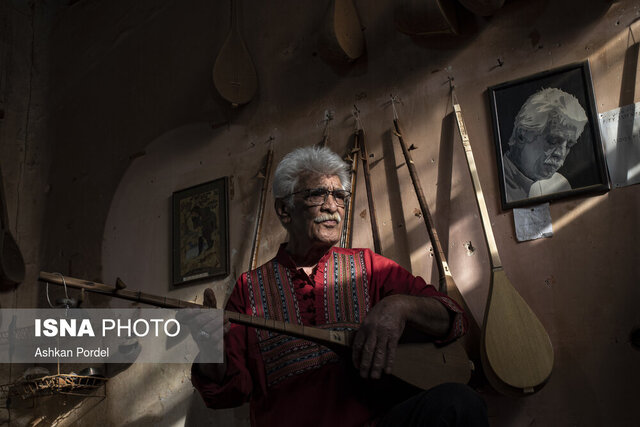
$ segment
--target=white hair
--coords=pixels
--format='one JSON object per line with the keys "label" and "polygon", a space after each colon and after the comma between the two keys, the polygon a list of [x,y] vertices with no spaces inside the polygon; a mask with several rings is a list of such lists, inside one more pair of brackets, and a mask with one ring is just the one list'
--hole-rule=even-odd
{"label": "white hair", "polygon": [[529,97],[522,106],[515,119],[513,131],[508,145],[513,146],[518,140],[520,135],[528,135],[542,133],[548,125],[565,127],[574,129],[576,140],[580,137],[588,120],[584,110],[580,104],[576,97],[557,88],[544,88]]}
{"label": "white hair", "polygon": [[[344,189],[350,191],[350,169],[346,162],[337,154],[328,148],[322,147],[311,146],[296,149],[285,156],[279,163],[274,173],[273,188],[273,192],[274,198],[287,199],[289,195],[295,191],[300,176],[309,173],[323,175],[337,175]],[[287,203],[291,205],[291,199],[289,198]]]}

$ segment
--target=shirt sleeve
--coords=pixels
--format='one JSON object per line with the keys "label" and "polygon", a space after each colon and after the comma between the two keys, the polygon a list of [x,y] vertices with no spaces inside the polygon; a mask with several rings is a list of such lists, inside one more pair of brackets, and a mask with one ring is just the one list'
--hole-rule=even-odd
{"label": "shirt sleeve", "polygon": [[[227,371],[221,384],[217,384],[201,373],[197,361],[192,365],[191,374],[191,382],[201,395],[207,407],[215,409],[226,408],[238,406],[248,401],[253,388],[251,375],[247,367],[247,327],[232,323],[231,328],[224,338],[224,350],[227,363]],[[244,274],[238,281],[226,306],[226,310],[244,313],[244,306],[242,295]]]}
{"label": "shirt sleeve", "polygon": [[397,294],[401,294],[425,297],[430,297],[438,300],[446,308],[450,315],[450,324],[449,331],[446,337],[436,340],[435,343],[446,343],[454,340],[465,334],[468,328],[468,321],[464,310],[452,299],[446,295],[436,290],[434,286],[426,283],[421,277],[415,276],[395,262],[380,255],[371,252],[372,256],[372,278],[371,278],[373,290],[377,293],[378,300],[390,295]]}

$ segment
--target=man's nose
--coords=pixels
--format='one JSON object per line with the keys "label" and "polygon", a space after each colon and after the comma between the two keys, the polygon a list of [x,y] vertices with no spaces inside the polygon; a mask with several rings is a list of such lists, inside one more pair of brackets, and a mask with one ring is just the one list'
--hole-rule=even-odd
{"label": "man's nose", "polygon": [[328,211],[333,212],[337,211],[338,207],[336,200],[333,194],[329,193],[326,197],[325,200],[321,206],[322,209]]}
{"label": "man's nose", "polygon": [[560,143],[558,143],[553,146],[552,153],[554,155],[564,157],[568,154],[569,149],[567,140],[565,140]]}

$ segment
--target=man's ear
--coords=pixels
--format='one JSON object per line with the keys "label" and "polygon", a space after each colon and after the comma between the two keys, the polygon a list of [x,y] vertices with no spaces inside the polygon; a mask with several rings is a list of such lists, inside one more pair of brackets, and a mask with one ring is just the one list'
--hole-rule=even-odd
{"label": "man's ear", "polygon": [[276,199],[274,204],[276,212],[280,220],[283,225],[290,223],[291,219],[291,214],[289,206],[285,203],[283,199]]}

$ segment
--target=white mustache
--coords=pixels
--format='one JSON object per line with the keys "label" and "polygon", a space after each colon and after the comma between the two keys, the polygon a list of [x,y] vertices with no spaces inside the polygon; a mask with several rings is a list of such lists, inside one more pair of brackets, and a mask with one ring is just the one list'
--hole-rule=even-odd
{"label": "white mustache", "polygon": [[327,214],[327,213],[319,215],[318,217],[314,218],[314,222],[317,223],[334,220],[339,223],[341,219],[340,215],[336,212],[332,214]]}
{"label": "white mustache", "polygon": [[563,165],[564,161],[565,160],[560,159],[556,160],[552,158],[545,160],[544,163],[545,165],[549,165],[554,167],[559,168]]}

